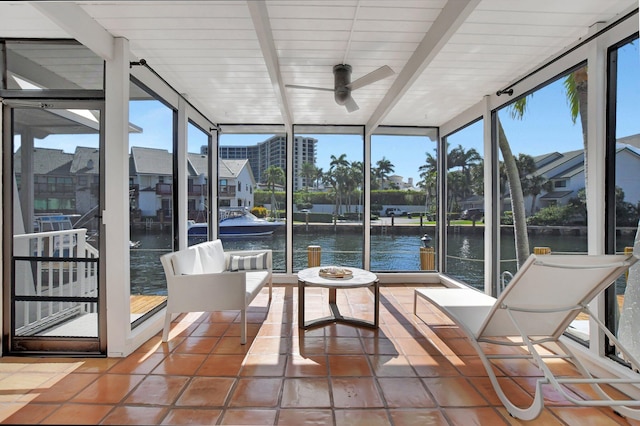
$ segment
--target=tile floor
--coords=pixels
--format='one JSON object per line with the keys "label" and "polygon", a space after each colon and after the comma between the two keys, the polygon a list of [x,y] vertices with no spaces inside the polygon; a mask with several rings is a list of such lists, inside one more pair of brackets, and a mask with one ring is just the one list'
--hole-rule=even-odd
{"label": "tile floor", "polygon": [[[521,423],[508,415],[500,403],[472,347],[457,328],[425,302],[419,302],[420,319],[413,315],[413,286],[381,286],[380,329],[376,331],[336,324],[301,332],[297,324],[297,289],[293,286],[275,286],[271,305],[265,289],[252,304],[248,313],[250,339],[246,345],[239,345],[239,312],[194,313],[182,315],[173,322],[170,342],[162,344],[159,333],[127,358],[115,359],[0,358],[0,422],[14,424],[210,424],[293,425],[496,425]],[[546,408],[539,418],[529,424],[560,425],[608,425],[635,424],[615,415],[610,409],[578,408],[548,390],[545,395]],[[501,379],[515,401],[528,403],[536,371],[526,362],[514,366],[501,367]],[[342,312],[371,320],[372,294],[366,289],[353,289],[337,293]],[[307,295],[308,319],[326,314],[327,290],[309,289]]]}

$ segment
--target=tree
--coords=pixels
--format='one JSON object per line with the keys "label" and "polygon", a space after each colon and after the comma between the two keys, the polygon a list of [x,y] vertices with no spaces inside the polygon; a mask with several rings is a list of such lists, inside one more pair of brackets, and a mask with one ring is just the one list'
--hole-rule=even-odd
{"label": "tree", "polygon": [[346,154],[344,153],[336,157],[335,155],[331,155],[330,169],[328,173],[329,179],[328,183],[334,188],[336,199],[336,214],[340,214],[345,193],[345,188],[348,178],[348,170],[350,163],[346,158]]}
{"label": "tree", "polygon": [[[524,205],[524,197],[516,160],[513,155],[500,120],[498,118],[498,137],[499,147],[502,153],[508,180],[509,190],[511,198],[514,227],[514,234],[518,267],[522,265],[530,253],[526,222],[526,217]],[[576,122],[578,114],[581,118],[584,150],[584,165],[585,187],[587,183],[587,89],[587,67],[582,67],[567,76],[564,82],[567,98],[569,104],[572,121]],[[521,119],[526,111],[527,98],[523,97],[516,101],[510,108],[512,118]]]}
{"label": "tree", "polygon": [[276,210],[275,189],[276,185],[280,185],[284,184],[285,180],[285,174],[283,169],[278,166],[273,165],[268,167],[265,171],[265,182],[271,190],[271,216],[275,218],[276,216]]}
{"label": "tree", "polygon": [[305,180],[305,190],[307,193],[307,200],[308,202],[308,197],[309,183],[315,178],[316,174],[316,168],[314,164],[308,162],[304,162],[301,166],[300,170],[300,174]]}
{"label": "tree", "polygon": [[384,155],[381,160],[376,161],[375,174],[376,178],[380,180],[380,187],[385,189],[385,184],[388,180],[390,174],[394,172],[394,166]]}
{"label": "tree", "polygon": [[[519,171],[517,165],[516,159],[512,152],[503,127],[499,118],[497,119],[498,129],[498,144],[503,156],[510,196],[514,228],[515,249],[518,268],[525,262],[530,253],[527,229],[525,206]],[[524,113],[526,98],[522,98],[515,103],[511,114],[522,117]]]}
{"label": "tree", "polygon": [[459,144],[457,147],[451,150],[448,156],[448,163],[447,165],[448,169],[457,168],[461,169],[464,181],[464,188],[462,188],[461,198],[466,198],[470,195],[472,187],[471,182],[471,175],[470,171],[472,166],[476,164],[482,160],[482,158],[479,154],[476,149],[472,148],[466,151],[463,146]]}

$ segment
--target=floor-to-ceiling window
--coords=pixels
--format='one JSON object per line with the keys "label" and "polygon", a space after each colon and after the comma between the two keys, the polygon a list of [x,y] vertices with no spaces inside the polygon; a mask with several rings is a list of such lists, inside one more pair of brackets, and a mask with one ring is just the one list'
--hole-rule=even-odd
{"label": "floor-to-ceiling window", "polygon": [[364,174],[366,170],[364,163],[364,135],[362,126],[294,126],[294,146],[300,146],[293,152],[293,183],[294,199],[293,230],[293,271],[305,269],[308,264],[308,246],[316,246],[320,248],[322,265],[336,265],[358,267],[363,267],[364,259]]}
{"label": "floor-to-ceiling window", "polygon": [[[587,65],[579,65],[532,92],[514,101],[498,111],[496,120],[500,162],[500,274],[505,283],[509,281],[509,274],[515,274],[519,267],[536,248],[543,251],[549,250],[553,253],[587,253],[587,217],[585,193],[587,164],[585,153],[587,93]],[[580,317],[572,325],[571,331],[580,338],[588,339],[588,319]]]}
{"label": "floor-to-ceiling window", "polygon": [[[608,211],[608,252],[621,253],[640,250],[637,231],[640,224],[640,126],[638,119],[637,103],[640,92],[640,65],[639,44],[637,36],[616,46],[609,50],[609,79],[611,91],[609,95],[610,120],[608,156],[609,177],[613,180],[613,185],[609,185],[609,198],[615,200]],[[637,308],[640,301],[640,270],[634,265],[629,275],[620,277],[608,292],[607,305],[607,325],[620,339],[625,347],[631,350],[636,357],[640,357],[640,341],[638,337],[638,324],[640,324],[640,312]],[[608,346],[608,352],[617,355],[616,349]]]}
{"label": "floor-to-ceiling window", "polygon": [[134,324],[146,314],[152,313],[165,302],[167,292],[166,281],[159,258],[163,254],[171,251],[175,248],[174,217],[174,171],[175,121],[175,111],[163,102],[140,83],[132,81],[130,87],[129,118],[131,125],[129,136],[129,160],[130,238],[130,262],[131,320]]}
{"label": "floor-to-ceiling window", "polygon": [[432,128],[410,129],[380,127],[371,137],[371,185],[370,189],[371,215],[371,236],[370,269],[374,271],[411,271],[436,269],[436,240],[437,194],[436,180],[437,174],[435,156],[437,136],[437,130]]}
{"label": "floor-to-ceiling window", "polygon": [[[447,149],[447,193],[446,197],[447,215],[446,231],[447,239],[447,255],[445,261],[445,270],[447,274],[479,289],[484,289],[484,186],[483,121],[481,120],[448,135],[444,138]],[[430,161],[436,163],[434,159]]]}
{"label": "floor-to-ceiling window", "polygon": [[286,217],[287,203],[286,199],[287,155],[287,137],[280,125],[273,133],[268,133],[269,129],[262,127],[254,133],[250,130],[252,126],[244,126],[240,131],[233,126],[224,126],[218,140],[218,196],[217,203],[218,223],[217,236],[221,239],[225,249],[236,250],[271,249],[273,254],[273,271],[284,272],[286,255]]}
{"label": "floor-to-ceiling window", "polygon": [[209,240],[208,220],[210,208],[209,199],[209,155],[208,155],[210,136],[208,134],[193,123],[189,121],[187,131],[187,175],[188,185],[187,204],[188,228],[192,229],[192,234],[196,228],[200,228],[199,238],[195,238],[188,239],[188,245],[194,244],[201,240]]}

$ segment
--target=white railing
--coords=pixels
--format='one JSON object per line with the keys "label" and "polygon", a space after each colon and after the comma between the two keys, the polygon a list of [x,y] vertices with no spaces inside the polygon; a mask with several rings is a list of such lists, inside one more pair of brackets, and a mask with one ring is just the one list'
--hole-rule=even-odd
{"label": "white railing", "polygon": [[[86,241],[86,229],[72,229],[70,230],[43,232],[14,236],[14,257],[44,257],[48,260],[16,261],[15,287],[17,296],[66,297],[98,297],[98,261],[81,261],[77,259],[98,259],[99,252]],[[16,335],[31,335],[82,314],[95,312],[98,304],[72,301],[26,301],[16,303]],[[77,258],[72,261],[64,259]]]}

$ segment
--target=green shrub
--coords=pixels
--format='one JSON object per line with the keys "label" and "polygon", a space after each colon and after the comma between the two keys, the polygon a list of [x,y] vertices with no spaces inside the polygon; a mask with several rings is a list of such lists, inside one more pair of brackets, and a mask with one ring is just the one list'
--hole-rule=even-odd
{"label": "green shrub", "polygon": [[554,225],[556,226],[569,225],[574,215],[573,210],[567,206],[551,206],[543,208],[534,215],[530,216],[527,220],[527,224],[532,225]]}

